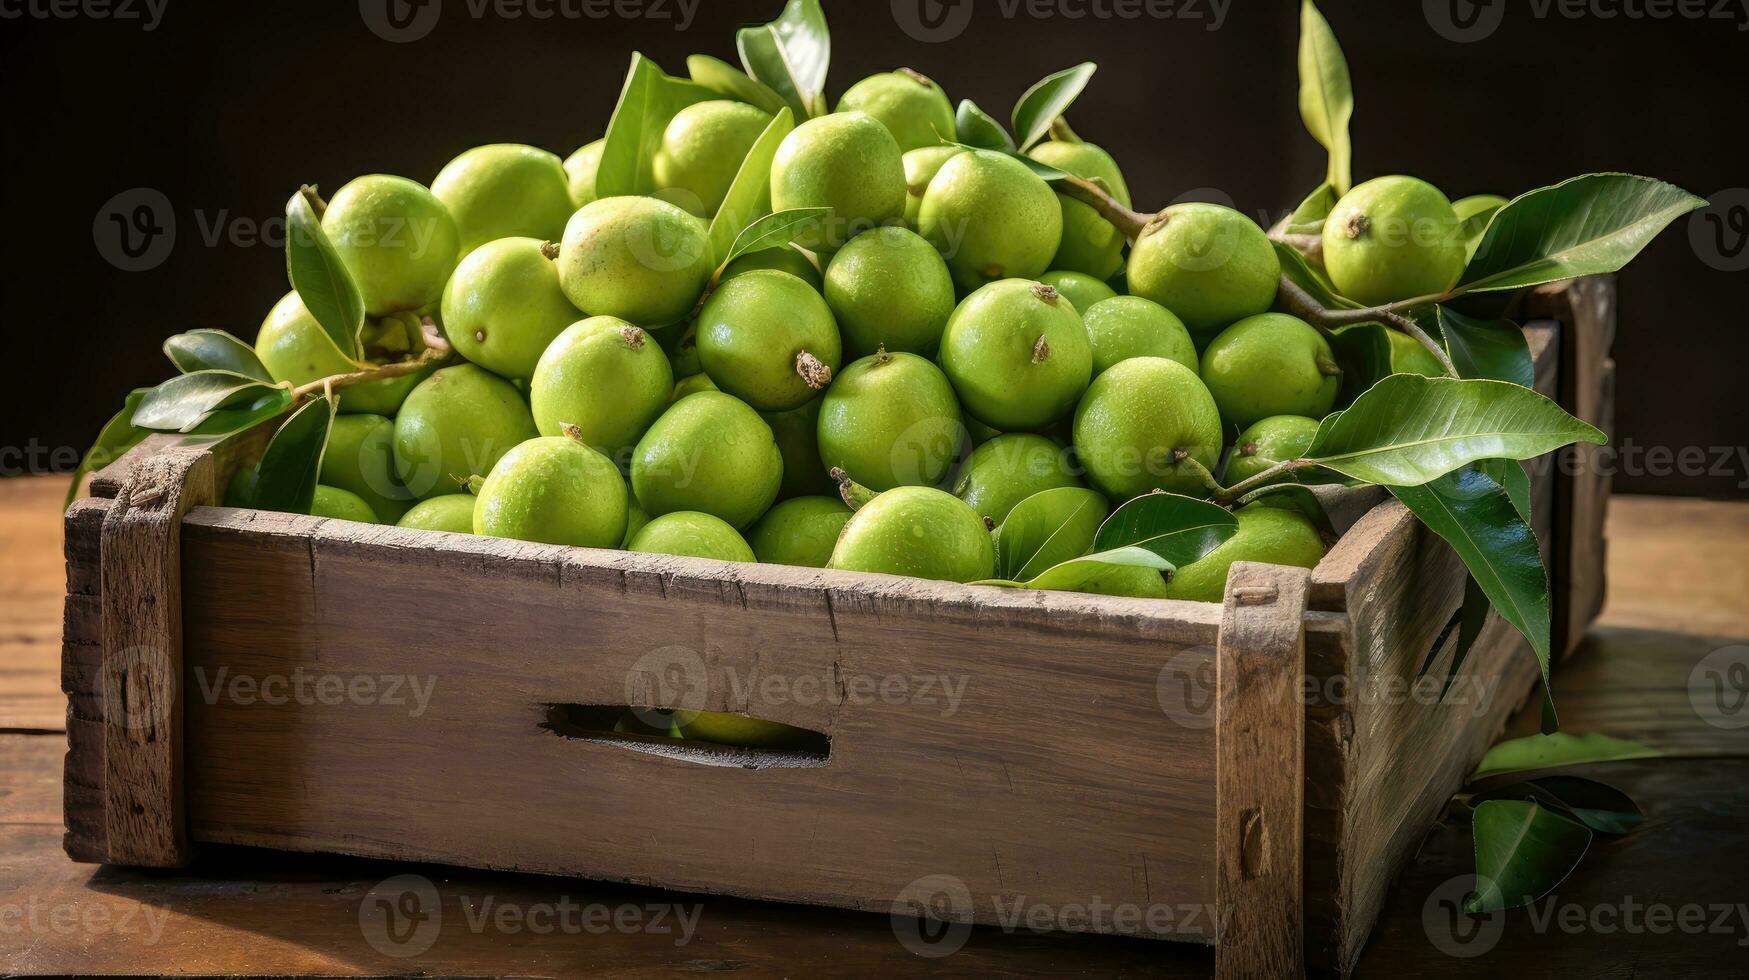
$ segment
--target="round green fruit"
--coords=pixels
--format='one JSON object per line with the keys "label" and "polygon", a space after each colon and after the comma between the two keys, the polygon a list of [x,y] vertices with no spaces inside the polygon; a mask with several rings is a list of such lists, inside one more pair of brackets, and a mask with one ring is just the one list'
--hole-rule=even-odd
{"label": "round green fruit", "polygon": [[1138,357],[1119,362],[1096,378],[1077,409],[1073,425],[1074,444],[1094,486],[1118,503],[1157,490],[1200,496],[1208,492],[1202,469],[1213,471],[1224,442],[1218,407],[1195,372],[1177,361],[1154,357]]}
{"label": "round green fruit", "polygon": [[908,229],[891,226],[867,231],[852,240],[830,260],[824,279],[824,296],[842,332],[846,348],[853,357],[867,356],[884,346],[888,351],[933,355],[939,345],[943,329],[955,306],[954,284],[944,260],[926,240]]}
{"label": "round green fruit", "polygon": [[1325,222],[1322,241],[1325,268],[1340,294],[1369,307],[1444,292],[1457,281],[1467,261],[1467,248],[1459,219],[1444,194],[1427,182],[1407,176],[1386,176],[1362,183],[1345,194]]}
{"label": "round green fruit", "polygon": [[1299,416],[1281,415],[1261,419],[1242,432],[1238,438],[1224,470],[1224,483],[1230,487],[1260,474],[1279,463],[1302,458],[1310,447],[1320,423],[1315,419]]}
{"label": "round green fruit", "polygon": [[1280,262],[1266,234],[1253,220],[1232,209],[1208,203],[1186,203],[1167,208],[1146,225],[1131,252],[1125,277],[1130,294],[1156,301],[1177,315],[1194,336],[1205,338],[1238,320],[1267,311],[1274,303],[1280,275]]}
{"label": "round green fruit", "polygon": [[1134,296],[1118,296],[1095,303],[1082,314],[1093,351],[1094,372],[1096,376],[1117,363],[1133,357],[1160,357],[1179,362],[1194,371],[1200,368],[1198,353],[1187,329],[1177,316],[1154,301]]}
{"label": "round green fruit", "polygon": [[719,279],[719,284],[746,273],[763,269],[785,272],[802,279],[818,292],[822,287],[821,272],[807,255],[793,245],[785,245],[759,250],[741,255],[728,264]]}
{"label": "round green fruit", "polygon": [[1117,293],[1104,281],[1082,272],[1060,270],[1048,272],[1039,277],[1039,281],[1057,289],[1060,295],[1069,300],[1082,315],[1098,302],[1116,297]]}
{"label": "round green fruit", "polygon": [[1447,377],[1446,370],[1437,358],[1423,345],[1411,336],[1396,330],[1387,329],[1386,333],[1390,344],[1392,372],[1415,374],[1427,377]]}
{"label": "round green fruit", "polygon": [[653,176],[658,188],[683,190],[698,202],[703,215],[714,215],[721,206],[744,159],[771,121],[770,115],[751,105],[729,100],[713,100],[693,104],[681,110],[669,122],[653,161]]}
{"label": "round green fruit", "polygon": [[937,145],[911,150],[902,155],[907,191],[904,219],[905,225],[915,231],[918,227],[922,201],[930,183],[945,163],[953,157],[965,151],[964,147],[956,145]]}
{"label": "round green fruit", "polygon": [[803,496],[784,501],[774,506],[749,532],[748,541],[758,561],[770,564],[819,568],[826,568],[844,526],[852,516],[852,510],[836,497],[820,496]]}
{"label": "round green fruit", "polygon": [[692,394],[704,391],[721,391],[706,374],[698,373],[682,379],[676,383],[669,400],[670,405]]}
{"label": "round green fruit", "polygon": [[596,175],[606,140],[596,140],[577,149],[563,163],[568,182],[568,192],[573,210],[578,209],[596,200]]}
{"label": "round green fruit", "polygon": [[1076,591],[1082,593],[1118,597],[1148,599],[1169,598],[1165,579],[1160,571],[1147,567],[1106,564],[1090,576],[1081,580]]}
{"label": "round green fruit", "polygon": [[735,713],[675,711],[675,716],[678,734],[685,739],[722,745],[755,748],[794,748],[808,743],[810,733],[800,729]]}
{"label": "round green fruit", "polygon": [[694,512],[672,512],[649,520],[630,540],[625,549],[634,552],[682,556],[736,562],[755,562],[754,552],[736,529],[715,516]]}
{"label": "round green fruit", "polygon": [[702,366],[718,387],[762,411],[785,411],[799,407],[825,389],[842,360],[840,336],[830,308],[818,292],[794,275],[768,270],[750,271],[718,287],[704,304],[697,320],[697,346]]}
{"label": "round green fruit", "polygon": [[373,524],[382,523],[382,519],[364,499],[346,490],[324,485],[317,485],[312,503],[311,516]]}
{"label": "round green fruit", "polygon": [[471,494],[450,494],[429,499],[414,506],[399,520],[397,526],[404,528],[469,534],[473,533],[473,516],[476,500]]}
{"label": "round green fruit", "polygon": [[446,206],[456,225],[460,238],[462,256],[482,245],[502,238],[530,237],[540,241],[557,241],[575,208],[570,201],[569,178],[558,155],[535,147],[517,144],[495,144],[468,149],[445,166],[432,183],[431,192]]}
{"label": "round green fruit", "polygon": [[926,487],[904,487],[884,492],[856,512],[844,528],[827,567],[840,570],[874,572],[956,582],[972,582],[990,578],[994,572],[994,546],[984,520],[966,503],[946,492]]}
{"label": "round green fruit", "polygon": [[954,494],[966,502],[980,515],[1000,526],[1015,506],[1030,496],[1051,489],[1085,486],[1076,474],[1067,449],[1050,438],[1036,434],[1016,433],[998,436],[980,445],[968,456],[955,485]]}
{"label": "round green fruit", "polygon": [[947,478],[965,439],[957,400],[946,376],[932,362],[911,353],[882,353],[860,359],[843,370],[822,401],[817,432],[820,457],[827,467],[841,470],[859,483],[878,492],[902,486],[937,486]]}
{"label": "round green fruit", "polygon": [[1061,241],[1062,217],[1056,193],[1024,164],[1007,154],[977,149],[951,157],[931,180],[919,210],[918,231],[944,256],[958,286],[968,292],[989,283],[1011,278],[1032,279],[1047,271]]}
{"label": "round green fruit", "polygon": [[553,339],[582,316],[561,289],[556,265],[544,255],[540,239],[513,237],[491,241],[470,252],[458,266],[445,289],[441,306],[446,334],[455,350],[469,361],[507,378],[529,381],[537,363]]}
{"label": "round green fruit", "polygon": [[783,459],[770,428],[750,406],[726,393],[705,391],[690,395],[671,406],[646,433],[635,449],[630,478],[639,505],[653,517],[680,511],[697,511],[717,516],[736,528],[745,528],[765,512],[775,500],[782,479]]}
{"label": "round green fruit", "polygon": [[706,227],[700,219],[668,203],[646,197],[615,197],[598,200],[579,209],[568,222],[558,260],[561,288],[574,306],[592,316],[612,315],[649,329],[676,323],[691,313],[715,269]]}
{"label": "round green fruit", "polygon": [[761,414],[772,430],[783,459],[783,476],[778,499],[783,500],[797,497],[836,493],[836,483],[829,477],[829,467],[822,461],[818,441],[818,421],[824,398],[816,398],[799,408],[785,412]]}
{"label": "round green fruit", "polygon": [[566,434],[568,426],[574,426],[584,442],[622,465],[641,436],[666,408],[675,383],[666,355],[641,328],[614,317],[592,317],[564,329],[539,359],[529,390],[533,418],[540,433],[546,437]]}
{"label": "round green fruit", "polygon": [[[342,353],[306,308],[297,293],[289,292],[275,305],[259,329],[255,346],[256,354],[276,382],[305,385],[328,377],[356,372],[361,367]],[[392,416],[397,412],[407,396],[430,372],[420,372],[412,375],[348,386],[338,390],[339,412]]]}
{"label": "round green fruit", "polygon": [[880,121],[892,134],[902,151],[934,146],[956,137],[955,113],[949,99],[940,87],[929,78],[912,70],[903,68],[862,79],[845,92],[838,103],[837,112],[862,111]]}
{"label": "round green fruit", "polygon": [[628,509],[627,530],[621,545],[622,549],[626,548],[639,531],[649,523],[650,518],[637,503],[635,497],[631,492],[628,483],[627,487],[628,499]]}
{"label": "round green fruit", "polygon": [[1017,279],[994,282],[977,290],[954,311],[943,334],[939,361],[968,413],[1000,431],[1036,430],[1066,417],[1073,409],[1092,378],[1092,349],[1080,314],[1052,286]]}
{"label": "round green fruit", "polygon": [[830,114],[801,123],[782,141],[775,156],[771,174],[771,203],[774,211],[825,206],[833,210],[824,224],[807,231],[794,241],[799,246],[822,254],[834,251],[862,231],[897,220],[904,214],[906,179],[899,145],[884,125],[866,113],[853,111]]}
{"label": "round green fruit", "polygon": [[414,500],[396,475],[393,446],[394,423],[385,416],[354,414],[336,417],[331,427],[328,443],[320,468],[320,483],[357,495],[368,504],[382,523],[395,523],[409,510]]}
{"label": "round green fruit", "polygon": [[503,456],[522,443],[538,436],[530,411],[512,384],[472,364],[441,369],[419,384],[405,401],[395,421],[394,448],[396,470],[406,488],[418,499],[454,493],[472,477],[489,474]]}
{"label": "round green fruit", "polygon": [[1238,528],[1234,535],[1202,558],[1169,574],[1166,595],[1174,599],[1211,602],[1223,602],[1228,571],[1235,562],[1248,561],[1307,568],[1314,568],[1326,553],[1322,537],[1312,522],[1296,511],[1253,503],[1237,511]]}
{"label": "round green fruit", "polygon": [[419,309],[437,301],[460,256],[461,242],[457,226],[443,202],[419,183],[396,176],[376,175],[357,178],[340,189],[328,204],[321,221],[323,230],[358,284],[368,314],[379,317]]}
{"label": "round green fruit", "polygon": [[480,489],[475,505],[474,528],[476,534],[549,544],[597,548],[617,548],[624,540],[628,511],[625,482],[609,459],[572,437],[536,437],[514,448],[494,466]]}
{"label": "round green fruit", "polygon": [[[1084,202],[1058,194],[1063,226],[1061,243],[1051,264],[1052,268],[1083,272],[1104,282],[1117,273],[1122,264],[1123,234]],[[1032,158],[1076,177],[1102,181],[1108,193],[1126,208],[1132,204],[1129,189],[1117,164],[1107,152],[1092,143],[1048,141],[1034,147],[1029,153]]]}
{"label": "round green fruit", "polygon": [[1292,315],[1267,313],[1241,320],[1219,334],[1203,352],[1200,374],[1227,422],[1243,428],[1269,416],[1294,415],[1320,419],[1330,411],[1341,388],[1341,373],[1328,343],[1316,329]]}

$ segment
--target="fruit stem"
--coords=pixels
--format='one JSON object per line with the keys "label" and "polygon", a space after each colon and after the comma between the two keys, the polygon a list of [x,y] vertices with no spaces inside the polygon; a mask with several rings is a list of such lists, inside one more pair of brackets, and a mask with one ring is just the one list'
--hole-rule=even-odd
{"label": "fruit stem", "polygon": [[557,243],[550,241],[543,241],[539,248],[540,252],[544,258],[550,261],[555,261],[560,257],[561,249]]}
{"label": "fruit stem", "polygon": [[320,221],[324,216],[328,205],[326,201],[320,194],[316,185],[301,185],[300,192],[310,205],[316,219]]}
{"label": "fruit stem", "polygon": [[1097,183],[1079,177],[1067,176],[1055,182],[1059,192],[1089,205],[1131,241],[1136,240],[1151,221],[1151,217],[1135,211],[1119,202]]}
{"label": "fruit stem", "polygon": [[856,511],[873,500],[876,495],[871,490],[854,482],[844,469],[834,466],[829,472],[830,477],[839,483],[839,493],[842,500],[852,511]]}
{"label": "fruit stem", "polygon": [[1042,364],[1050,357],[1051,349],[1046,337],[1041,335],[1035,343],[1032,349],[1031,361],[1035,364]]}
{"label": "fruit stem", "polygon": [[902,67],[895,70],[900,74],[922,85],[931,86],[935,83],[929,77],[918,71],[908,67]]}
{"label": "fruit stem", "polygon": [[564,423],[561,427],[563,436],[580,445],[587,445],[585,435],[582,429],[579,425],[572,423]]}
{"label": "fruit stem", "polygon": [[797,372],[810,389],[817,391],[825,389],[831,382],[833,375],[832,369],[809,352],[803,351],[796,356],[795,367]]}
{"label": "fruit stem", "polygon": [[1324,307],[1309,293],[1284,274],[1279,283],[1280,300],[1287,310],[1317,327],[1326,334],[1337,327],[1374,322],[1381,322],[1413,337],[1434,356],[1448,376],[1459,377],[1458,371],[1445,350],[1414,321],[1397,311],[1404,307],[1402,303],[1395,303],[1384,306],[1349,310],[1331,310]]}
{"label": "fruit stem", "polygon": [[437,340],[420,357],[349,373],[325,377],[293,389],[294,405],[310,397],[353,385],[385,380],[415,374],[429,367],[441,367],[450,361],[452,353],[447,343],[440,338],[428,337],[428,341]]}
{"label": "fruit stem", "polygon": [[1317,460],[1305,459],[1297,459],[1279,463],[1260,472],[1228,488],[1221,489],[1214,497],[1215,501],[1224,505],[1231,505],[1252,490],[1277,481],[1282,477],[1302,469],[1306,469],[1318,465]]}
{"label": "fruit stem", "polygon": [[1065,117],[1059,115],[1052,123],[1050,127],[1050,136],[1054,141],[1068,143],[1080,143],[1084,142],[1070,126]]}

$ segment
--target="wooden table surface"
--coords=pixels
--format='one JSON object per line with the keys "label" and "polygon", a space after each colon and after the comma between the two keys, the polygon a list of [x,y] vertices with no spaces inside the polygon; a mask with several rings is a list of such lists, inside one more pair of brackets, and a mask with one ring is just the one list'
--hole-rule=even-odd
{"label": "wooden table surface", "polygon": [[[195,867],[171,874],[75,865],[61,853],[61,758],[66,744],[58,680],[63,574],[58,516],[65,482],[47,477],[0,480],[0,970],[7,973],[270,974],[341,976],[653,976],[724,971],[763,976],[1058,974],[1208,976],[1213,957],[1205,950],[1147,941],[973,929],[962,950],[943,958],[920,957],[900,942],[888,917],[563,879],[208,847]],[[1397,885],[1358,971],[1361,976],[1695,977],[1749,975],[1749,728],[1725,729],[1704,723],[1690,705],[1690,676],[1704,656],[1749,641],[1749,504],[1617,497],[1610,522],[1611,603],[1581,649],[1556,676],[1556,693],[1566,730],[1630,737],[1670,753],[1670,758],[1597,767],[1594,774],[1630,792],[1649,812],[1648,822],[1631,836],[1600,842],[1550,903],[1507,914],[1475,936],[1455,932],[1440,900],[1471,863],[1467,830],[1438,827]],[[439,916],[406,937],[384,938],[370,892],[388,878],[413,874],[437,893]],[[1521,716],[1514,726],[1532,732],[1536,719]]]}

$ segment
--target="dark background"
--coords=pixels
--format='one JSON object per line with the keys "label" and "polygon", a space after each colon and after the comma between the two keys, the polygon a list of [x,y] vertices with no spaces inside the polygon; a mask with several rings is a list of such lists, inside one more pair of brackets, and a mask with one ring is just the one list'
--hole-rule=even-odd
{"label": "dark background", "polygon": [[[530,142],[563,154],[602,135],[633,48],[682,75],[685,55],[702,51],[734,62],[733,28],[777,15],[781,0],[703,0],[685,31],[676,0],[648,0],[640,17],[565,16],[558,0],[478,6],[482,0],[440,0],[436,24],[423,39],[393,44],[372,32],[364,12],[379,0],[282,3],[169,0],[154,31],[126,18],[32,16],[21,0],[2,0],[0,47],[6,142],[0,193],[0,327],[13,354],[0,396],[0,473],[68,469],[127,391],[169,375],[158,348],[164,336],[195,327],[222,327],[248,339],[286,284],[274,222],[301,181],[332,191],[357,174],[388,171],[427,182],[459,150],[494,141]],[[1442,36],[1423,2],[1324,0],[1356,79],[1356,178],[1414,172],[1456,197],[1481,192],[1514,193],[1588,171],[1617,169],[1661,177],[1711,199],[1749,232],[1745,121],[1749,82],[1749,13],[1732,8],[1733,20],[1606,17],[1622,0],[1602,0],[1580,18],[1502,0],[1453,0],[1461,14],[1505,12],[1492,36],[1466,44]],[[1157,208],[1181,197],[1227,200],[1254,215],[1289,207],[1322,178],[1323,156],[1297,120],[1295,1],[1235,0],[1215,31],[1209,0],[1179,0],[1180,17],[1112,18],[1113,0],[961,0],[974,14],[956,38],[924,44],[901,28],[907,0],[825,0],[834,42],[831,97],[869,72],[911,65],[1002,118],[1025,87],[1046,73],[1091,58],[1102,68],[1070,116],[1081,135],[1109,148],[1124,167],[1139,208]],[[1744,236],[1727,230],[1721,243],[1697,217],[1665,232],[1622,277],[1618,442],[1626,447],[1707,450],[1707,463],[1686,473],[1644,457],[1617,475],[1618,490],[1749,497],[1749,412],[1739,384],[1749,352],[1740,293],[1749,259]],[[116,196],[143,187],[161,192],[176,228],[163,261],[139,272],[118,268],[100,230]]]}

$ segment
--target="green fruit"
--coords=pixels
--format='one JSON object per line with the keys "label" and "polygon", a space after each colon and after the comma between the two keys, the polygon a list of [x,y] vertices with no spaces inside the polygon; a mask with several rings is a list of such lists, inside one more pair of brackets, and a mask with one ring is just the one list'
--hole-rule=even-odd
{"label": "green fruit", "polygon": [[794,243],[815,252],[833,252],[862,231],[897,220],[904,214],[905,178],[900,148],[889,131],[874,117],[855,111],[831,114],[803,122],[782,141],[775,156],[771,174],[771,204],[774,211],[824,206],[833,209],[824,225],[807,230]]}
{"label": "green fruit", "polygon": [[563,162],[568,181],[568,192],[573,210],[578,209],[596,200],[596,175],[605,143],[604,138],[582,146]]}
{"label": "green fruit", "polygon": [[667,356],[675,378],[685,378],[702,372],[702,363],[698,354],[696,326],[693,322],[682,325],[675,325],[652,334]]}
{"label": "green fruit", "polygon": [[969,455],[955,485],[954,494],[966,502],[980,515],[1000,526],[1016,505],[1033,495],[1050,489],[1085,486],[1074,471],[1068,450],[1054,440],[1035,434],[1016,433],[998,436],[979,446]]}
{"label": "green fruit", "polygon": [[788,726],[733,713],[675,711],[678,734],[685,739],[723,745],[759,748],[790,748],[806,745],[810,740],[811,733]]}
{"label": "green fruit", "polygon": [[1309,448],[1320,423],[1316,420],[1301,416],[1281,415],[1261,419],[1240,434],[1226,465],[1223,482],[1229,487],[1258,475],[1279,463],[1302,458]]}
{"label": "green fruit", "polygon": [[331,427],[327,448],[320,467],[320,480],[325,485],[350,492],[366,502],[382,523],[396,523],[413,504],[413,497],[401,483],[395,471],[393,443],[394,423],[384,416],[355,414],[336,417]]}
{"label": "green fruit", "polygon": [[455,222],[443,202],[420,184],[402,177],[374,175],[358,178],[341,188],[328,204],[320,224],[359,286],[368,314],[379,317],[419,309],[437,301],[460,255],[461,239]]}
{"label": "green fruit", "polygon": [[[1084,202],[1058,194],[1063,226],[1061,245],[1051,263],[1052,268],[1082,272],[1103,281],[1111,278],[1122,265],[1123,234]],[[1117,164],[1106,151],[1091,143],[1048,141],[1034,147],[1028,154],[1034,159],[1077,177],[1101,180],[1109,194],[1126,208],[1132,204],[1129,189]]]}
{"label": "green fruit", "polygon": [[450,494],[429,499],[414,506],[399,521],[397,526],[404,528],[469,534],[473,533],[473,516],[476,500],[471,494]]}
{"label": "green fruit", "polygon": [[1084,313],[1097,303],[1117,296],[1116,291],[1104,281],[1082,272],[1070,271],[1050,271],[1039,277],[1039,281],[1056,288],[1061,295],[1072,303],[1078,312]]}
{"label": "green fruit", "polygon": [[735,529],[715,516],[694,512],[673,512],[651,519],[630,540],[625,549],[634,552],[692,557],[735,562],[753,562],[757,560],[752,549]]}
{"label": "green fruit", "polygon": [[737,528],[745,528],[765,512],[775,500],[782,478],[783,459],[769,426],[744,402],[721,392],[699,392],[673,404],[655,423],[636,446],[631,467],[631,482],[639,505],[652,517],[679,511],[697,511],[717,516]]}
{"label": "green fruit", "polygon": [[582,316],[560,287],[557,266],[542,252],[542,242],[533,238],[503,238],[475,248],[458,266],[443,293],[442,312],[446,333],[454,349],[466,359],[504,377],[526,381],[531,378],[541,356],[553,339]]}
{"label": "green fruit", "polygon": [[624,540],[628,511],[625,482],[609,459],[572,437],[536,437],[514,448],[495,465],[479,490],[474,513],[474,529],[476,534],[549,544],[597,548],[617,548]]}
{"label": "green fruit", "polygon": [[707,375],[700,373],[682,379],[676,384],[669,400],[670,405],[689,395],[704,391],[721,391]]}
{"label": "green fruit", "polygon": [[1451,202],[1454,214],[1461,224],[1484,212],[1493,211],[1503,207],[1510,201],[1506,198],[1498,195],[1482,194],[1468,197]]}
{"label": "green fruit", "polygon": [[855,513],[844,528],[827,567],[840,570],[874,572],[956,582],[972,582],[990,578],[994,572],[994,550],[991,536],[981,517],[967,504],[946,492],[926,487],[904,487],[884,492]]}
{"label": "green fruit", "polygon": [[533,418],[542,436],[564,435],[573,425],[583,441],[617,463],[624,463],[632,447],[666,408],[675,383],[667,357],[642,329],[614,317],[594,317],[574,324],[557,337],[538,361],[529,390]]}
{"label": "green fruit", "polygon": [[783,478],[779,492],[779,500],[804,496],[836,493],[836,485],[828,473],[829,468],[821,459],[817,433],[823,399],[817,398],[799,408],[786,412],[761,414],[772,430],[783,459]]}
{"label": "green fruit", "polygon": [[959,305],[949,320],[942,339],[940,362],[968,414],[1002,431],[1035,430],[1062,419],[1072,411],[1092,378],[1092,349],[1079,313],[1051,287],[1039,283],[1016,279],[997,282],[980,288]]}
{"label": "green fruit", "polygon": [[1201,497],[1208,490],[1200,468],[1212,471],[1223,446],[1223,434],[1218,408],[1205,386],[1191,369],[1175,361],[1154,357],[1136,357],[1118,363],[1096,378],[1075,412],[1073,442],[1094,486],[1118,504],[1157,489]]}
{"label": "green fruit", "polygon": [[907,189],[904,217],[905,225],[915,231],[918,227],[922,201],[930,183],[945,163],[953,157],[965,151],[964,147],[956,145],[927,146],[904,153],[902,159]]}
{"label": "green fruit", "polygon": [[487,475],[504,455],[522,443],[538,436],[530,411],[512,384],[472,364],[441,369],[417,386],[405,402],[395,420],[394,450],[397,473],[410,492],[419,499],[454,493],[471,477]]}
{"label": "green fruit", "polygon": [[909,68],[863,78],[845,92],[838,103],[837,112],[862,111],[877,119],[890,131],[903,152],[938,145],[944,140],[953,140],[956,134],[955,114],[949,99],[937,84]]}
{"label": "green fruit", "polygon": [[796,276],[769,270],[751,271],[719,286],[706,301],[697,319],[697,344],[701,363],[718,387],[762,411],[786,411],[804,405],[826,387],[842,360],[840,337],[830,309],[818,292]]}
{"label": "green fruit", "polygon": [[[297,293],[289,292],[276,304],[259,329],[255,346],[257,355],[276,382],[304,385],[329,377],[359,371],[359,365],[343,355],[305,307]],[[407,396],[430,372],[421,372],[413,375],[348,386],[338,390],[340,412],[393,416]]]}
{"label": "green fruit", "polygon": [[1390,343],[1392,372],[1415,374],[1427,377],[1446,377],[1446,369],[1427,348],[1414,338],[1400,331],[1387,329],[1386,333]]}
{"label": "green fruit", "polygon": [[381,519],[368,503],[358,495],[342,489],[318,484],[312,503],[311,516],[343,520],[369,524],[383,523]]}
{"label": "green fruit", "polygon": [[956,155],[943,164],[926,191],[918,215],[918,231],[944,256],[958,286],[967,292],[989,283],[1010,278],[1032,279],[1047,271],[1061,241],[1062,217],[1055,192],[1024,164],[1006,154],[981,149]]}
{"label": "green fruit", "polygon": [[822,279],[820,271],[808,256],[792,245],[784,245],[743,254],[729,263],[719,278],[719,284],[751,271],[766,269],[788,273],[802,279],[818,292],[822,287]]}
{"label": "green fruit", "polygon": [[1307,518],[1295,511],[1253,504],[1236,511],[1238,529],[1233,536],[1202,558],[1169,574],[1167,588],[1168,598],[1221,603],[1224,599],[1227,575],[1231,565],[1239,560],[1307,568],[1314,568],[1325,554],[1325,547],[1318,530]]}
{"label": "green fruit", "polygon": [[1274,303],[1280,275],[1280,262],[1265,232],[1246,216],[1229,208],[1207,203],[1186,203],[1167,208],[1152,220],[1142,232],[1130,254],[1126,274],[1129,293],[1153,300],[1175,313],[1195,336],[1206,337],[1241,319],[1267,311]]}
{"label": "green fruit", "polygon": [[1160,357],[1179,362],[1194,371],[1200,368],[1198,353],[1187,329],[1177,316],[1151,300],[1133,296],[1118,296],[1092,304],[1082,315],[1093,351],[1094,373],[1098,375],[1120,361],[1141,356]]}
{"label": "green fruit", "polygon": [[1311,325],[1291,315],[1272,313],[1246,318],[1223,331],[1205,349],[1201,362],[1201,375],[1226,421],[1243,428],[1272,415],[1295,415],[1320,419],[1330,411],[1341,388],[1341,373],[1328,343]]}
{"label": "green fruit", "polygon": [[704,215],[716,214],[748,153],[771,121],[771,116],[754,106],[730,100],[712,100],[690,105],[676,114],[668,124],[653,161],[653,176],[658,188],[683,191],[696,202]]}
{"label": "green fruit", "polygon": [[1002,433],[970,416],[962,416],[971,444],[975,447],[983,444],[1001,435]]}
{"label": "green fruit", "polygon": [[1148,567],[1106,564],[1090,577],[1080,581],[1076,591],[1080,593],[1132,598],[1153,599],[1169,597],[1165,579],[1161,572]]}
{"label": "green fruit", "polygon": [[621,545],[622,549],[626,548],[639,531],[650,522],[650,518],[637,503],[631,492],[628,484],[627,490],[628,496],[628,509],[627,530]]}
{"label": "green fruit", "polygon": [[1369,307],[1444,292],[1456,282],[1467,262],[1467,247],[1458,217],[1444,194],[1427,182],[1407,176],[1385,176],[1362,183],[1344,195],[1326,221],[1322,238],[1325,269],[1341,294]]}
{"label": "green fruit", "polygon": [[714,264],[706,227],[701,220],[670,204],[647,197],[617,197],[598,200],[579,209],[567,224],[558,262],[561,287],[573,305],[590,315],[616,316],[648,329],[678,322],[692,312],[714,271]]}
{"label": "green fruit", "polygon": [[901,486],[937,486],[947,478],[965,438],[958,403],[948,380],[936,366],[918,355],[880,353],[854,362],[843,371],[823,399],[818,426],[819,454],[826,467],[842,470],[860,484],[880,492]]}
{"label": "green fruit", "polygon": [[749,532],[748,541],[758,561],[769,564],[821,568],[826,567],[845,524],[852,517],[852,511],[838,497],[820,496],[805,496],[784,501],[774,506]]}
{"label": "green fruit", "polygon": [[445,166],[432,183],[431,192],[446,206],[459,232],[461,256],[484,244],[504,238],[529,237],[541,241],[557,241],[575,208],[570,201],[569,178],[558,155],[535,147],[517,144],[495,144],[468,149]]}
{"label": "green fruit", "polygon": [[843,334],[844,344],[853,357],[867,356],[883,346],[891,352],[909,352],[932,356],[939,345],[942,331],[955,306],[954,282],[942,257],[927,241],[904,227],[883,227],[858,235],[831,259],[824,278],[824,296]]}

